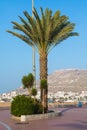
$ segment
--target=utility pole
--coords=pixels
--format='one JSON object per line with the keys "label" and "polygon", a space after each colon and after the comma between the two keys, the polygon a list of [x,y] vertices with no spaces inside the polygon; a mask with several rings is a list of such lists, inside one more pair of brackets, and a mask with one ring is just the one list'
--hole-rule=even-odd
{"label": "utility pole", "polygon": [[[34,86],[36,89],[36,71],[35,58],[35,46],[33,42],[32,51],[33,51],[32,54],[32,66],[34,78]],[[34,18],[33,12],[34,10],[34,0],[32,0],[32,17]]]}

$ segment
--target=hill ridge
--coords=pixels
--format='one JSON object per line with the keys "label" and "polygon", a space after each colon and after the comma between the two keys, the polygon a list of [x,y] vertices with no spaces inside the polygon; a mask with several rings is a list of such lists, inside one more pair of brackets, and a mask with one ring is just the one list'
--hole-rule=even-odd
{"label": "hill ridge", "polygon": [[56,91],[71,91],[76,92],[87,91],[87,70],[75,69],[60,69],[62,70],[57,70],[52,73],[53,74],[48,75],[48,87],[49,91],[55,92]]}

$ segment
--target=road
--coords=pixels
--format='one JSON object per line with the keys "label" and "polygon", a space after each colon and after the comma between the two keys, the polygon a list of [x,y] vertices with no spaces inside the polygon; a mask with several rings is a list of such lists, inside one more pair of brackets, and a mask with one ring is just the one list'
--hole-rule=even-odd
{"label": "road", "polygon": [[[3,122],[11,128],[11,130],[87,130],[87,107],[83,107],[81,108],[68,108],[70,109],[66,108],[67,109],[63,108],[62,109],[60,108],[55,109],[58,110],[64,111],[63,112],[62,116],[48,119],[40,120],[31,121],[26,123],[22,123],[16,120],[14,120],[11,118],[11,114],[9,112],[11,111],[7,110],[0,110],[0,122]],[[1,124],[0,125],[0,130],[10,130],[8,129],[4,126]]]}

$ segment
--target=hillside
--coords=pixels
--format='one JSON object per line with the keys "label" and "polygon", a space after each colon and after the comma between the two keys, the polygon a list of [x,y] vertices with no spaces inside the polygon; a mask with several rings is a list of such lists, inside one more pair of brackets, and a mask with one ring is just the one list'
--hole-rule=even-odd
{"label": "hillside", "polygon": [[[65,91],[65,92],[69,91],[76,92],[87,91],[87,70],[71,69],[65,69],[63,70],[58,70],[49,75],[48,76],[48,88],[49,92]],[[25,93],[28,91],[23,89],[23,88],[21,88],[17,90],[17,92],[24,93]],[[37,81],[36,86],[37,89],[39,89],[39,81]]]}
{"label": "hillside", "polygon": [[71,91],[76,92],[87,91],[87,70],[72,69],[68,69],[64,70],[58,70],[49,75],[48,78],[49,91],[55,92],[58,91]]}

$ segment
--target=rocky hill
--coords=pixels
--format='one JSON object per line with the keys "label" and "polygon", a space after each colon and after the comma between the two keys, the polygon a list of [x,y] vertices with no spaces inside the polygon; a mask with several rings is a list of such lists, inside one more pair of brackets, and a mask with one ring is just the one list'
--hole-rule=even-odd
{"label": "rocky hill", "polygon": [[58,91],[71,91],[76,92],[87,91],[87,70],[72,69],[68,69],[64,70],[58,70],[48,76],[48,79],[49,91],[55,92]]}
{"label": "rocky hill", "polygon": [[[87,70],[71,69],[65,69],[63,70],[58,70],[49,75],[48,76],[48,88],[49,92],[65,91],[66,92],[70,91],[75,92],[87,91]],[[23,87],[19,88],[18,87],[17,92],[23,93],[26,93],[27,91],[27,89],[23,89]],[[41,88],[39,86],[39,81],[37,81],[36,86],[37,89]]]}

